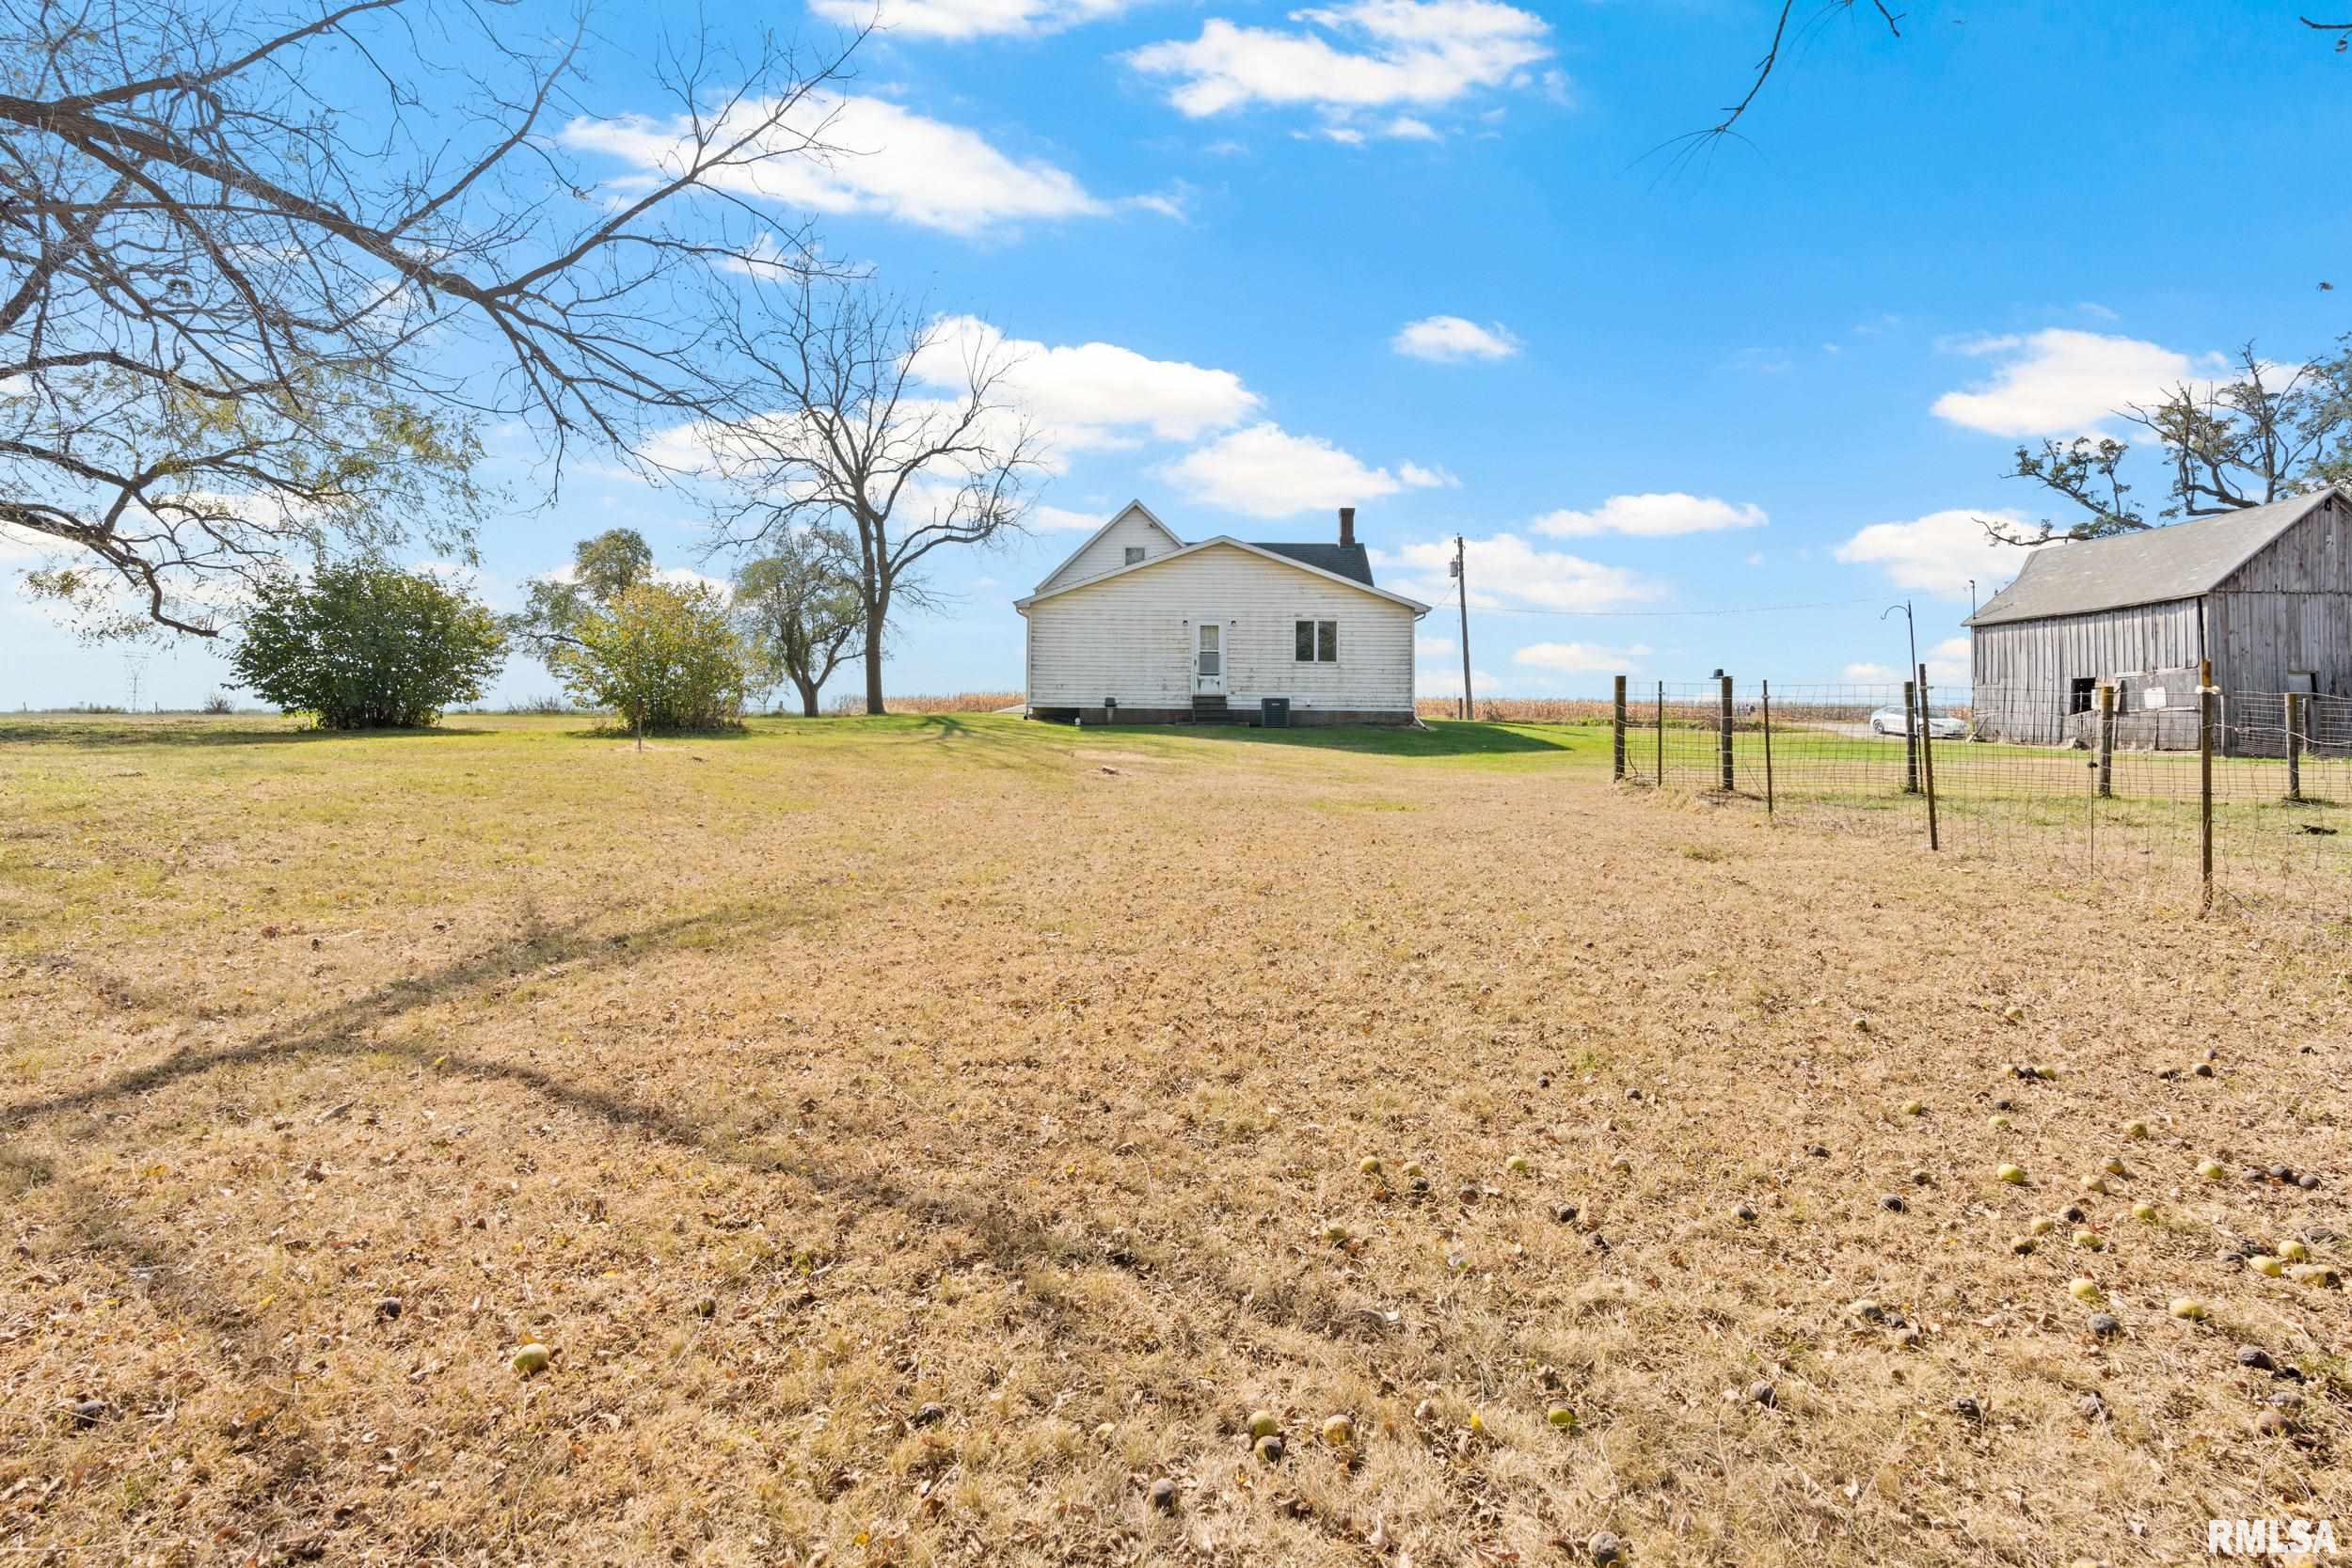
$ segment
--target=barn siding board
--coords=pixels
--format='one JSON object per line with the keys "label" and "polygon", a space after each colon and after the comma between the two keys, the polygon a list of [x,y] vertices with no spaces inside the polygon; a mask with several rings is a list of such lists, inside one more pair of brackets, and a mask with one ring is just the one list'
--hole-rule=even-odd
{"label": "barn siding board", "polygon": [[2199,600],[2191,599],[1977,627],[1972,644],[1972,701],[1983,730],[2001,738],[2038,744],[2060,743],[2072,736],[2067,708],[2073,681],[2194,664],[2200,656]]}
{"label": "barn siding board", "polygon": [[[1263,696],[1289,697],[1295,708],[1390,715],[1402,722],[1413,715],[1413,608],[1232,546],[1212,546],[1173,561],[1029,603],[1030,706],[1034,709],[1097,708],[1110,696],[1125,710],[1190,708],[1193,626],[1204,617],[1226,624],[1227,700],[1233,709],[1253,709]],[[1339,621],[1339,661],[1330,665],[1295,659],[1294,623],[1300,618]]]}

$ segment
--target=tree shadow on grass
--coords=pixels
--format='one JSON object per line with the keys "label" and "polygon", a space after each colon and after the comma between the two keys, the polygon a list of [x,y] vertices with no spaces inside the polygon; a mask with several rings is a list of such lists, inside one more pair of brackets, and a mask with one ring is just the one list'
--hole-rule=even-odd
{"label": "tree shadow on grass", "polygon": [[120,721],[22,718],[0,721],[0,746],[51,746],[89,749],[151,746],[206,747],[299,744],[323,745],[341,741],[486,736],[497,731],[445,725],[418,728],[338,731],[299,726],[292,722],[270,726],[212,721]]}
{"label": "tree shadow on grass", "polygon": [[[757,1171],[788,1175],[864,1209],[888,1209],[915,1223],[965,1228],[1008,1270],[1073,1250],[1042,1213],[1018,1212],[882,1171],[828,1169],[801,1143],[755,1144],[662,1101],[645,1102],[520,1062],[453,1050],[445,1034],[385,1029],[417,1008],[491,985],[561,969],[567,978],[627,966],[669,949],[713,944],[803,921],[803,913],[738,905],[663,922],[633,932],[598,935],[584,929],[584,918],[553,928],[532,920],[515,936],[421,976],[395,980],[232,1045],[180,1052],[87,1087],[0,1108],[0,1194],[13,1198],[45,1186],[72,1197],[83,1240],[141,1274],[168,1259],[170,1248],[123,1224],[119,1209],[20,1141],[39,1122],[77,1114],[113,1118],[120,1103],[187,1084],[224,1069],[355,1056],[388,1056],[452,1076],[506,1081],[543,1101],[701,1157]],[[222,1332],[240,1325],[238,1313],[190,1296],[183,1303]],[[59,1135],[77,1148],[107,1134],[100,1126]]]}
{"label": "tree shadow on grass", "polygon": [[1247,726],[1203,726],[1176,732],[1202,738],[1246,745],[1261,745],[1419,759],[1570,753],[1601,744],[1589,727],[1519,725],[1483,721],[1449,721],[1426,728],[1399,725],[1351,724],[1273,729]]}

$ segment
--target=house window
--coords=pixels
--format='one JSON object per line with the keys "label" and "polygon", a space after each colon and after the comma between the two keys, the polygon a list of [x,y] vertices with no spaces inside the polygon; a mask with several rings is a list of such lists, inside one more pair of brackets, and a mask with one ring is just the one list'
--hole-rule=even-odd
{"label": "house window", "polygon": [[2095,705],[2096,677],[2078,677],[2071,680],[2067,711],[2069,715],[2090,713]]}
{"label": "house window", "polygon": [[1336,662],[1338,657],[1337,620],[1301,620],[1295,622],[1295,662]]}
{"label": "house window", "polygon": [[1145,558],[1145,547],[1136,546],[1124,546],[1123,557],[1124,564],[1131,565],[1142,562]]}

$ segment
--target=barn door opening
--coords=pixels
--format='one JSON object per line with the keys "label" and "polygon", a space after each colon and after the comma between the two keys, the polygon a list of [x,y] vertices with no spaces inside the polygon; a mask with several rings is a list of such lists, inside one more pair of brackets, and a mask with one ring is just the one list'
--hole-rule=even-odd
{"label": "barn door opening", "polygon": [[1221,623],[1205,620],[1196,624],[1193,692],[1197,695],[1223,695],[1226,690],[1224,652]]}

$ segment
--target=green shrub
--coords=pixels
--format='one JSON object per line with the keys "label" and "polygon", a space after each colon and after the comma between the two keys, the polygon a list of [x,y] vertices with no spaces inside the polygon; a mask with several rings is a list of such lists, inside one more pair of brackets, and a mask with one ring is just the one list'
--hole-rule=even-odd
{"label": "green shrub", "polygon": [[287,712],[312,712],[323,728],[342,729],[429,726],[451,705],[477,700],[503,664],[505,639],[497,618],[467,594],[432,578],[365,561],[321,568],[309,581],[283,576],[262,584],[231,661],[243,686]]}
{"label": "green shrub", "polygon": [[733,624],[725,596],[703,586],[678,587],[656,581],[639,581],[618,592],[602,607],[579,611],[568,635],[548,652],[548,662],[581,704],[615,712],[632,730],[708,729],[736,721],[752,681],[750,652]]}

